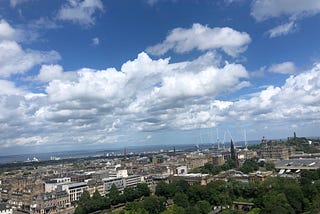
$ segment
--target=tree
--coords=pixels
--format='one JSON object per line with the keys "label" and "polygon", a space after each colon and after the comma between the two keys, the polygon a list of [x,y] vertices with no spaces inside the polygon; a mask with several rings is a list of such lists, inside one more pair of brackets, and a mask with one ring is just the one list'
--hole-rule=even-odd
{"label": "tree", "polygon": [[249,159],[245,160],[245,161],[241,168],[240,167],[240,171],[241,171],[246,174],[250,173],[251,172],[257,171],[259,168],[259,166],[257,162],[257,158],[253,158]]}
{"label": "tree", "polygon": [[171,206],[164,211],[160,213],[162,214],[185,214],[186,212],[184,208],[180,206],[174,205]]}
{"label": "tree", "polygon": [[145,183],[140,183],[138,184],[137,185],[136,190],[138,193],[139,197],[145,196],[145,197],[150,195],[150,190],[147,184]]}
{"label": "tree", "polygon": [[185,211],[186,211],[186,214],[200,214],[201,213],[199,207],[197,206],[192,206],[188,207]]}
{"label": "tree", "polygon": [[94,211],[99,210],[104,208],[104,199],[100,194],[98,190],[96,189],[91,199],[91,206],[93,210],[91,211]]}
{"label": "tree", "polygon": [[208,214],[211,210],[211,206],[208,201],[204,200],[200,200],[202,201],[198,201],[196,204],[196,205],[199,209],[201,214]]}
{"label": "tree", "polygon": [[189,203],[188,198],[186,194],[181,192],[177,192],[174,196],[173,199],[174,203],[178,206],[183,207],[188,207],[189,205]]}
{"label": "tree", "polygon": [[126,202],[130,202],[136,199],[137,198],[139,198],[138,191],[137,191],[130,187],[126,187],[124,190],[123,194],[124,198],[124,199]]}
{"label": "tree", "polygon": [[91,200],[89,192],[86,190],[84,190],[79,200],[78,205],[75,211],[75,213],[79,214],[86,213],[90,212],[91,210]]}
{"label": "tree", "polygon": [[157,214],[165,210],[165,201],[166,201],[165,197],[150,196],[150,197],[145,198],[143,202],[143,208],[150,213],[155,214]]}
{"label": "tree", "polygon": [[190,186],[187,181],[180,179],[178,180],[176,180],[171,183],[175,188],[176,193],[177,192],[180,192],[187,193],[188,190]]}
{"label": "tree", "polygon": [[117,204],[119,200],[119,193],[117,187],[116,188],[115,184],[111,184],[113,185],[111,187],[108,195],[111,203],[113,205]]}
{"label": "tree", "polygon": [[295,213],[291,206],[290,206],[284,193],[277,193],[273,190],[271,191],[270,191],[263,197],[263,201],[264,207],[261,211],[261,213],[271,214],[272,213],[276,214],[277,213],[282,213],[284,214],[289,213],[287,214]]}
{"label": "tree", "polygon": [[237,159],[236,157],[236,154],[233,142],[231,139],[230,152],[231,150],[231,161],[232,159],[235,163]]}
{"label": "tree", "polygon": [[167,198],[170,196],[169,185],[162,181],[156,186],[155,194],[158,196],[163,196]]}

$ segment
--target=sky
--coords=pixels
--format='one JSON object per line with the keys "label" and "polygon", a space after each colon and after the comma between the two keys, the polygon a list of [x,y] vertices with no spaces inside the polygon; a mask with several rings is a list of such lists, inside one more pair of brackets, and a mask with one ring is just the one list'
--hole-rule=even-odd
{"label": "sky", "polygon": [[312,0],[154,0],[0,0],[0,155],[57,151],[120,148],[133,146],[214,143],[216,139],[225,140],[243,141],[245,132],[247,140],[286,138],[296,132],[298,136],[319,136],[320,124],[320,0]]}

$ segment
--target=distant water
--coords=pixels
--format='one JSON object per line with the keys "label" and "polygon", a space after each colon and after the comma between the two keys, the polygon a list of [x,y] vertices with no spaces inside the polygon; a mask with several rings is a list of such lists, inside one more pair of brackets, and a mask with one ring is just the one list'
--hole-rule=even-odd
{"label": "distant water", "polygon": [[38,159],[40,161],[46,161],[51,159],[51,157],[54,157],[62,159],[73,158],[78,158],[91,156],[96,155],[97,151],[66,151],[64,152],[60,152],[44,153],[26,154],[12,155],[4,156],[0,156],[0,164],[9,163],[20,162],[24,162],[28,160],[28,159],[31,160],[34,158]]}
{"label": "distant water", "polygon": [[[24,162],[30,159],[36,158],[40,161],[50,160],[51,157],[55,157],[63,159],[72,158],[90,157],[106,155],[107,154],[123,154],[124,150],[128,153],[132,152],[135,153],[147,152],[158,151],[167,151],[172,150],[175,148],[177,152],[178,150],[187,151],[196,150],[196,144],[179,144],[175,145],[152,145],[134,146],[130,146],[116,149],[112,150],[107,150],[99,149],[101,150],[83,151],[70,151],[56,152],[46,153],[24,154],[16,155],[0,156],[0,164],[9,163],[20,162]],[[212,144],[202,144],[198,146],[202,149],[212,148]],[[248,141],[248,145],[253,145],[259,143],[259,141]],[[243,146],[245,142],[236,142],[235,145],[238,146]],[[230,142],[226,142],[224,146],[229,147]]]}

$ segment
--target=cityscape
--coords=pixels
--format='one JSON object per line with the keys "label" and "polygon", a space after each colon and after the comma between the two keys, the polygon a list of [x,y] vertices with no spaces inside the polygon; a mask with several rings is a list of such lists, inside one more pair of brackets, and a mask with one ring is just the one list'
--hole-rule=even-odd
{"label": "cityscape", "polygon": [[[310,139],[299,137],[295,134],[284,141],[267,140],[264,136],[259,143],[249,146],[246,142],[241,146],[236,146],[233,142],[207,145],[195,145],[184,150],[173,148],[166,150],[127,153],[126,148],[121,152],[112,152],[94,156],[67,158],[52,157],[46,161],[40,161],[36,158],[20,162],[1,164],[0,197],[6,206],[2,208],[4,213],[88,213],[98,210],[108,213],[120,213],[125,210],[127,205],[136,198],[150,197],[163,194],[159,186],[172,184],[181,185],[181,181],[185,182],[183,185],[205,187],[215,182],[234,182],[238,184],[247,184],[251,182],[263,182],[276,178],[298,180],[305,176],[304,171],[320,171],[320,139]],[[219,202],[209,208],[208,212],[220,213],[224,210],[231,210],[238,213],[245,213],[257,208],[254,200],[248,201],[243,198],[239,200]],[[82,211],[78,211],[81,204],[81,198],[85,192],[89,198],[97,194],[102,198],[110,199],[101,203],[101,207],[93,208],[84,207]],[[113,187],[119,196],[124,196],[120,201],[113,201],[112,195]],[[142,195],[130,196],[130,191],[139,191],[143,191]],[[167,208],[172,207],[172,200],[167,199],[164,203]],[[148,210],[150,214],[157,211]],[[135,209],[133,213],[141,213]],[[262,212],[266,207],[261,209]]]}
{"label": "cityscape", "polygon": [[117,214],[220,214],[320,213],[320,0],[135,0],[0,0],[0,214],[112,213]]}

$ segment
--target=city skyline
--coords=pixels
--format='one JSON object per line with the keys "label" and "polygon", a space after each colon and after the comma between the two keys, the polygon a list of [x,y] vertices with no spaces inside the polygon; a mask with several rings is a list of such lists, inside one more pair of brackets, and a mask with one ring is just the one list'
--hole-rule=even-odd
{"label": "city skyline", "polygon": [[243,141],[245,131],[248,140],[257,140],[265,136],[269,139],[280,139],[292,136],[295,131],[298,136],[319,136],[320,118],[320,52],[319,39],[320,3],[316,0],[311,0],[307,3],[296,0],[219,0],[215,1],[197,0],[186,1],[178,0],[109,0],[60,0],[56,1],[24,0],[2,0],[0,4],[0,155],[72,150],[99,149],[142,145],[181,144],[199,144],[202,135],[216,140],[218,128],[220,140],[227,131],[227,142],[231,137],[236,142]]}

